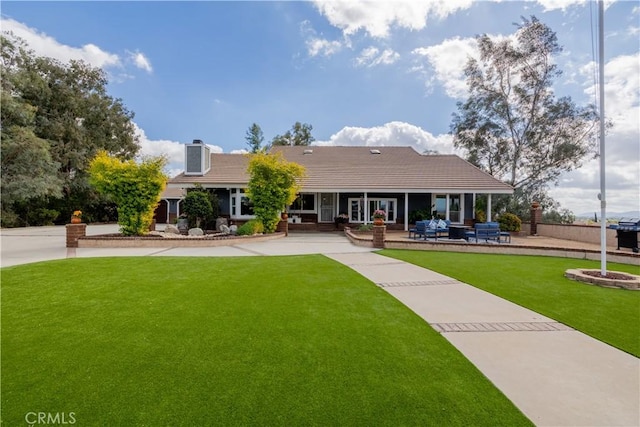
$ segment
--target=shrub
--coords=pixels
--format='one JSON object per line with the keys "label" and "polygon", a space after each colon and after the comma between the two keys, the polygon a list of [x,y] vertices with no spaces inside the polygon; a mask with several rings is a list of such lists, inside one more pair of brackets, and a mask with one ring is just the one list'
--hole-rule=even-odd
{"label": "shrub", "polygon": [[199,228],[213,213],[211,202],[208,192],[201,187],[196,187],[196,189],[189,191],[185,197],[183,204],[183,209],[189,219],[189,224]]}
{"label": "shrub", "polygon": [[27,212],[27,223],[37,225],[53,225],[55,219],[61,214],[57,210],[49,209],[42,207],[31,211]]}
{"label": "shrub", "polygon": [[109,197],[117,204],[118,221],[121,231],[124,235],[143,235],[147,233],[152,222],[155,208],[160,200],[160,196],[166,185],[167,177],[162,173],[167,159],[163,157],[154,157],[143,159],[139,165],[132,160],[123,161],[114,156],[110,156],[106,151],[100,151],[92,161],[89,167],[90,182],[99,193]]}
{"label": "shrub", "polygon": [[358,227],[357,231],[372,231],[373,229],[373,224],[363,224]]}
{"label": "shrub", "polygon": [[247,188],[247,194],[253,204],[254,213],[264,226],[265,232],[270,233],[274,232],[280,220],[280,213],[296,199],[296,195],[301,185],[299,181],[305,176],[305,170],[303,166],[285,160],[281,153],[273,154],[259,152],[250,156],[248,170],[250,178]]}
{"label": "shrub", "polygon": [[500,225],[500,229],[505,231],[509,231],[518,232],[521,230],[521,219],[517,215],[510,213],[503,213],[498,218],[498,222]]}
{"label": "shrub", "polygon": [[475,218],[477,222],[486,222],[486,215],[485,211],[481,209],[477,209],[475,212]]}
{"label": "shrub", "polygon": [[554,209],[550,211],[543,213],[542,217],[542,221],[548,223],[573,224],[576,218],[574,214],[568,209],[563,209],[559,211]]}
{"label": "shrub", "polygon": [[261,222],[257,220],[251,220],[238,227],[236,234],[241,236],[244,235],[250,235],[259,234],[264,232],[264,228]]}
{"label": "shrub", "polygon": [[410,212],[409,217],[409,223],[414,224],[418,221],[426,220],[431,218],[431,211],[428,209],[424,209],[422,210],[414,210]]}

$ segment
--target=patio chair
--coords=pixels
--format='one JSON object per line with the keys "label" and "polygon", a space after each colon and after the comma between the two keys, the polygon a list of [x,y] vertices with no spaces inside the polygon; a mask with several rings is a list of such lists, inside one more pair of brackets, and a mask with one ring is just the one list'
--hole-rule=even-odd
{"label": "patio chair", "polygon": [[425,235],[428,223],[428,221],[417,221],[415,227],[409,230],[409,236],[410,238],[413,233],[413,238],[414,240],[420,237],[426,238]]}

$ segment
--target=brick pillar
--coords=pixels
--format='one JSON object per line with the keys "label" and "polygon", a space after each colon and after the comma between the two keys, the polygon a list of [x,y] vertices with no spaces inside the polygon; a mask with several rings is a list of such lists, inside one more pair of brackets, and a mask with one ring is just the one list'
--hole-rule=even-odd
{"label": "brick pillar", "polygon": [[530,223],[530,235],[537,235],[537,224],[542,222],[542,210],[538,202],[533,202],[531,206],[530,215],[531,218]]}
{"label": "brick pillar", "polygon": [[286,219],[281,219],[277,226],[276,231],[277,232],[281,232],[285,233],[285,236],[288,236],[288,220]]}
{"label": "brick pillar", "polygon": [[86,236],[86,230],[87,224],[82,223],[78,224],[66,224],[66,248],[78,248],[78,238],[81,237]]}
{"label": "brick pillar", "polygon": [[385,248],[386,226],[384,225],[380,226],[373,226],[373,247],[376,248]]}

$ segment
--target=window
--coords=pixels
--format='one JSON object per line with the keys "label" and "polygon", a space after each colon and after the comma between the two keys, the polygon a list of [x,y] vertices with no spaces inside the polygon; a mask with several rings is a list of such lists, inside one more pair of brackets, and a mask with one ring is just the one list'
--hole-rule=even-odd
{"label": "window", "polygon": [[449,194],[449,220],[454,223],[458,223],[461,222],[461,214],[460,210],[461,202],[461,194]]}
{"label": "window", "polygon": [[312,213],[316,212],[315,204],[316,200],[316,196],[315,193],[300,193],[294,202],[289,206],[288,211],[294,213],[299,212]]}
{"label": "window", "polygon": [[349,214],[350,222],[364,222],[364,199],[358,198],[360,199],[355,199],[349,198]]}
{"label": "window", "polygon": [[[368,204],[368,222],[373,221],[372,215],[375,210],[384,210],[386,214],[385,222],[396,222],[396,215],[397,199],[392,199],[372,198],[367,200]],[[349,198],[349,217],[351,222],[364,222],[365,215],[364,208],[364,198]]]}
{"label": "window", "polygon": [[435,204],[434,208],[435,213],[435,217],[442,219],[447,219],[454,223],[458,223],[462,222],[462,194],[437,194],[435,197]]}
{"label": "window", "polygon": [[231,217],[237,218],[242,217],[253,217],[254,214],[252,205],[249,198],[245,194],[245,189],[234,189],[231,193]]}

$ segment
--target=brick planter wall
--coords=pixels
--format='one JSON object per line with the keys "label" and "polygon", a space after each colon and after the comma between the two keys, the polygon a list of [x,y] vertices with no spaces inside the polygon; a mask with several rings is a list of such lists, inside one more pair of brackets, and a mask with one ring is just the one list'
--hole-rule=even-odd
{"label": "brick planter wall", "polygon": [[66,224],[66,248],[78,248],[78,238],[86,236],[86,230],[87,224],[82,223],[78,224]]}
{"label": "brick planter wall", "polygon": [[386,230],[386,226],[382,225],[383,226],[373,226],[373,247],[376,248],[384,248],[385,246]]}
{"label": "brick planter wall", "polygon": [[286,237],[288,234],[289,226],[288,221],[283,219],[278,224],[276,228],[276,232],[284,233]]}

